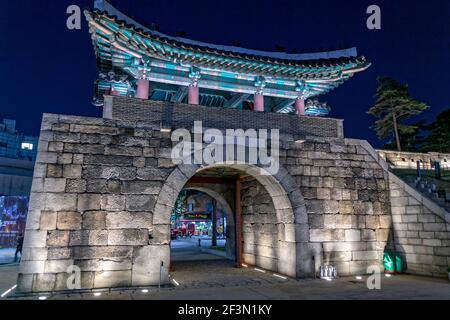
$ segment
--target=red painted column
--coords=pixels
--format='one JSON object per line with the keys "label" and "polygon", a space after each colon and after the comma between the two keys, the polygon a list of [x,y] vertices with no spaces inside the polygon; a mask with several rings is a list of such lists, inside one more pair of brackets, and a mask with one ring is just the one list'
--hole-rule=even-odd
{"label": "red painted column", "polygon": [[264,95],[261,93],[255,93],[254,98],[254,111],[263,112],[264,112]]}
{"label": "red painted column", "polygon": [[190,85],[188,89],[188,103],[191,105],[198,105],[199,103],[199,87],[195,85]]}
{"label": "red painted column", "polygon": [[295,109],[296,109],[299,116],[304,116],[305,114],[305,100],[301,99],[296,99],[295,104]]}
{"label": "red painted column", "polygon": [[136,98],[144,99],[148,99],[149,97],[149,82],[148,80],[140,79],[142,80],[138,80],[137,87]]}
{"label": "red painted column", "polygon": [[114,90],[114,89],[112,86],[110,90],[110,95],[113,96],[119,96],[119,91]]}

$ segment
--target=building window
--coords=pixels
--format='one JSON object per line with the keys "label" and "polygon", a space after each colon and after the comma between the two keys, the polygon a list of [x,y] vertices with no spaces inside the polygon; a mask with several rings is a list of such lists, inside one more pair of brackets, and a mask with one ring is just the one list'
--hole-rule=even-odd
{"label": "building window", "polygon": [[406,162],[406,159],[404,158],[401,159],[403,160],[401,161]]}
{"label": "building window", "polygon": [[26,150],[33,150],[33,144],[31,143],[22,143],[21,145],[21,149]]}

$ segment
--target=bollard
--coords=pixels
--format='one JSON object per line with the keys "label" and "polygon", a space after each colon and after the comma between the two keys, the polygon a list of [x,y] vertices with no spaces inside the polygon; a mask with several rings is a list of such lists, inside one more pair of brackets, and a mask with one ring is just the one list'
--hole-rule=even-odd
{"label": "bollard", "polygon": [[161,261],[160,268],[159,279],[158,290],[162,289],[161,288],[162,276],[162,269],[164,265],[164,263],[165,262]]}

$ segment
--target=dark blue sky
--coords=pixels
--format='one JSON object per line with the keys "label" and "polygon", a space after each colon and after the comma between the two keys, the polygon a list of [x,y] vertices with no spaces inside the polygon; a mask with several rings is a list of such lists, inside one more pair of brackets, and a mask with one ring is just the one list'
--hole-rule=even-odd
{"label": "dark blue sky", "polygon": [[[369,128],[374,120],[365,113],[373,103],[377,75],[391,76],[409,84],[412,95],[432,106],[421,117],[431,120],[439,113],[450,106],[450,0],[411,1],[401,0],[380,1],[376,0],[308,0],[246,1],[242,0],[186,1],[169,0],[159,1],[129,0],[125,1],[115,0],[110,2],[119,9],[144,24],[158,23],[162,32],[172,35],[183,29],[191,39],[220,44],[230,44],[235,39],[248,48],[273,51],[276,44],[283,45],[289,51],[293,49],[314,51],[336,49],[344,45],[357,46],[360,55],[365,55],[373,64],[368,71],[358,74],[336,90],[321,98],[332,106],[332,116],[345,119],[345,130],[348,137],[367,139],[376,146],[381,145]],[[66,8],[73,3],[83,8],[93,8],[93,0],[74,0],[32,1],[17,0],[13,1],[2,1],[0,13],[0,92],[1,96],[0,117],[18,119],[18,128],[28,134],[38,134],[42,112],[95,116],[100,116],[102,110],[90,104],[96,75],[95,58],[88,29],[84,17],[81,31],[66,30]],[[382,30],[371,31],[366,28],[366,8],[372,4],[380,5],[382,12]]]}

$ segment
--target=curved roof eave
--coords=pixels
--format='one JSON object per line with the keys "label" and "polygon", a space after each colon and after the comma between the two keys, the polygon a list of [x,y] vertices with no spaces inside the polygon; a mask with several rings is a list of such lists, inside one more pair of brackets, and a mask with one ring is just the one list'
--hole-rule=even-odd
{"label": "curved roof eave", "polygon": [[279,60],[292,61],[299,61],[322,60],[357,57],[357,49],[354,47],[347,49],[323,52],[295,54],[291,54],[280,52],[270,52],[243,48],[239,47],[223,45],[219,45],[178,37],[173,37],[154,30],[149,29],[121,12],[105,0],[95,0],[94,8],[111,16],[123,21],[127,24],[133,26],[137,29],[142,29],[143,32],[154,35],[154,36],[190,46],[202,47],[206,49],[212,49],[227,52],[235,53],[239,55],[244,55],[265,57]]}

